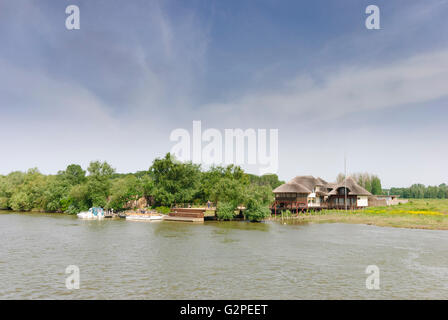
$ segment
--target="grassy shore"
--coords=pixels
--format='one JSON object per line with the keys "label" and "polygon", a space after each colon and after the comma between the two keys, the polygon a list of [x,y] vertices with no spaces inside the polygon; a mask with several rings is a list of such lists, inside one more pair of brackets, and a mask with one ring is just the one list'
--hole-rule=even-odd
{"label": "grassy shore", "polygon": [[288,223],[345,223],[364,224],[380,226],[404,228],[427,229],[448,230],[448,199],[411,199],[408,203],[393,206],[381,207],[370,207],[362,210],[348,211],[325,210],[318,212],[311,212],[297,215],[272,217],[271,220],[282,221]]}

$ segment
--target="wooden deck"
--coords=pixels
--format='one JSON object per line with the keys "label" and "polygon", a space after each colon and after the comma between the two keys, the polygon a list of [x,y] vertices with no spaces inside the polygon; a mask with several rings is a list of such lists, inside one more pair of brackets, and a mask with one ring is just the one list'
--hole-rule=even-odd
{"label": "wooden deck", "polygon": [[192,222],[200,222],[198,223],[204,222],[204,218],[187,217],[169,216],[165,216],[163,220],[168,221],[175,221]]}
{"label": "wooden deck", "polygon": [[204,220],[204,214],[206,210],[206,208],[172,208],[170,213],[169,214],[164,220],[171,221],[176,221],[197,222],[203,222]]}

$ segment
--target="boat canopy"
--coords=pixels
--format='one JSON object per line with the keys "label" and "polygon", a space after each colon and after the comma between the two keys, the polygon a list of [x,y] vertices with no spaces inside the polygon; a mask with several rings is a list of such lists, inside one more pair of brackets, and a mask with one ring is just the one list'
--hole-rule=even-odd
{"label": "boat canopy", "polygon": [[100,207],[93,207],[89,209],[89,213],[90,212],[95,216],[99,215],[97,214],[103,215],[104,213],[104,209]]}

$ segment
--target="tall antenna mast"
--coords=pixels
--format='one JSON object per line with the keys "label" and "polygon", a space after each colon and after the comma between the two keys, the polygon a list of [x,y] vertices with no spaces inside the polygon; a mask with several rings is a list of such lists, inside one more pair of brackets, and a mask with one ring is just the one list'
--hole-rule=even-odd
{"label": "tall antenna mast", "polygon": [[345,206],[345,210],[347,210],[347,188],[346,184],[347,174],[346,157],[346,153],[344,153],[344,195],[345,199],[344,200]]}

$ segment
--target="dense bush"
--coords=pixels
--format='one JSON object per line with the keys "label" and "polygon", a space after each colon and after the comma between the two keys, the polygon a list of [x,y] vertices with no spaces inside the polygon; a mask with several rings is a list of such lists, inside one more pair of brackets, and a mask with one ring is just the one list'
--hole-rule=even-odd
{"label": "dense bush", "polygon": [[258,201],[252,199],[248,201],[247,207],[244,213],[246,218],[247,219],[254,222],[258,222],[261,221],[270,216],[271,212],[268,206],[267,206],[263,204]]}
{"label": "dense bush", "polygon": [[0,197],[0,209],[8,209],[8,198],[6,197]]}
{"label": "dense bush", "polygon": [[233,220],[235,213],[236,206],[231,202],[219,202],[218,204],[216,213],[218,220]]}
{"label": "dense bush", "polygon": [[165,214],[167,214],[171,212],[171,209],[169,207],[163,206],[158,206],[160,207],[156,207],[155,210],[160,213]]}
{"label": "dense bush", "polygon": [[76,207],[72,205],[70,205],[65,212],[65,213],[70,214],[76,214],[84,210],[80,210]]}

